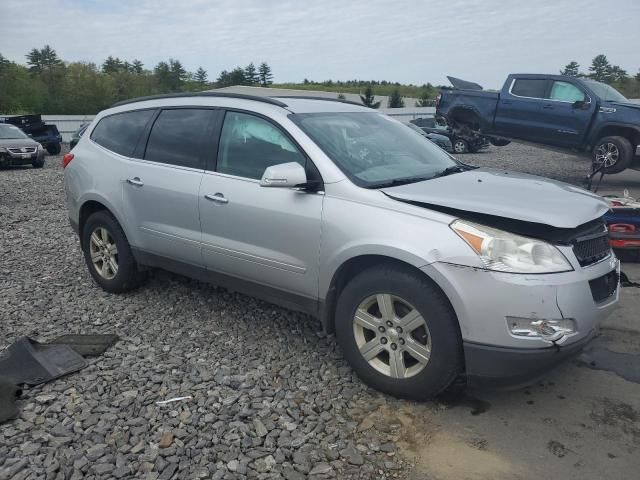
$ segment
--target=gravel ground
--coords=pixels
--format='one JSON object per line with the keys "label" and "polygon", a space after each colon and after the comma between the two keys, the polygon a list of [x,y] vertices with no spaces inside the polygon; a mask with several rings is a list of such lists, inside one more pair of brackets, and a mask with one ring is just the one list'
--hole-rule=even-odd
{"label": "gravel ground", "polygon": [[[440,401],[417,405],[393,399],[365,387],[351,372],[331,337],[324,336],[316,320],[237,294],[164,272],[154,272],[145,287],[126,295],[109,295],[95,286],[86,270],[76,237],[69,226],[64,204],[60,158],[49,156],[44,169],[17,168],[0,170],[0,322],[6,332],[0,339],[0,351],[24,334],[45,341],[66,333],[117,333],[122,339],[102,356],[91,360],[87,369],[41,386],[24,390],[19,419],[0,426],[0,477],[17,479],[196,478],[405,478],[421,467],[410,454],[428,443],[429,422],[445,411],[469,414],[466,409]],[[588,170],[588,162],[521,146],[512,145],[463,158],[470,163],[510,168],[579,182]],[[188,394],[192,399],[161,406],[154,402]],[[486,446],[479,438],[472,448],[482,451]]]}

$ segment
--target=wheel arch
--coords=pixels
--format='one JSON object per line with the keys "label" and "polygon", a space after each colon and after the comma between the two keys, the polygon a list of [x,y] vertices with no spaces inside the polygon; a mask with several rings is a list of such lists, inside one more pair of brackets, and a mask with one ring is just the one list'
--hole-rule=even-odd
{"label": "wheel arch", "polygon": [[591,151],[592,151],[601,139],[608,136],[619,136],[625,138],[630,141],[633,147],[640,145],[640,128],[622,124],[609,124],[600,128],[595,135]]}
{"label": "wheel arch", "polygon": [[447,115],[447,120],[456,125],[461,125],[469,127],[471,130],[478,131],[482,129],[483,125],[482,117],[478,111],[474,108],[469,106],[456,106]]}
{"label": "wheel arch", "polygon": [[82,200],[79,210],[78,225],[78,230],[81,242],[83,237],[82,233],[86,222],[90,215],[98,211],[106,211],[114,217],[124,232],[126,237],[130,239],[129,235],[127,231],[126,224],[110,203],[108,201],[100,197],[90,196]]}
{"label": "wheel arch", "polygon": [[424,272],[419,266],[406,260],[390,256],[377,254],[362,254],[349,258],[340,264],[333,274],[327,291],[324,300],[320,305],[320,319],[324,328],[327,333],[331,333],[335,332],[335,311],[339,295],[342,290],[352,278],[365,269],[375,266],[393,266],[401,268],[421,276],[434,284],[442,294],[449,304],[453,312],[457,315],[450,300],[438,283]]}

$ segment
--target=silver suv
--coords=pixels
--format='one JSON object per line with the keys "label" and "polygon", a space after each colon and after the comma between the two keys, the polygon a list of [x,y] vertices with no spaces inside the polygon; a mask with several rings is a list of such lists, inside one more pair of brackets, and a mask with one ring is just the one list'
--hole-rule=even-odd
{"label": "silver suv", "polygon": [[618,262],[608,246],[606,230],[601,218],[609,206],[600,198],[578,188],[538,177],[464,165],[411,129],[381,113],[347,102],[302,98],[264,98],[225,94],[191,94],[144,98],[118,104],[98,115],[71,153],[64,156],[66,197],[70,220],[78,234],[89,271],[101,288],[117,294],[137,287],[148,267],[159,267],[247,293],[318,317],[327,332],[335,332],[346,358],[365,383],[396,396],[415,399],[430,398],[456,381],[510,384],[526,382],[582,348],[592,338],[600,320],[608,314],[618,299]]}

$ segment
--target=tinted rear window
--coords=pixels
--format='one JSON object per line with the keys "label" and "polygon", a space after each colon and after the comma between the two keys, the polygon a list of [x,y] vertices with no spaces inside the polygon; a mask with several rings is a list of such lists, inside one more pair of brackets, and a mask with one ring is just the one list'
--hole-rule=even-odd
{"label": "tinted rear window", "polygon": [[511,92],[514,95],[525,97],[541,98],[545,98],[547,84],[547,80],[529,79],[517,79],[513,85]]}
{"label": "tinted rear window", "polygon": [[90,137],[93,141],[110,150],[121,155],[131,157],[143,132],[146,125],[156,111],[153,110],[140,110],[116,114],[103,118],[93,130]]}
{"label": "tinted rear window", "polygon": [[148,160],[172,165],[203,169],[204,163],[205,148],[210,139],[208,132],[210,121],[216,113],[215,110],[182,108],[162,111],[155,122],[150,134],[144,158]]}

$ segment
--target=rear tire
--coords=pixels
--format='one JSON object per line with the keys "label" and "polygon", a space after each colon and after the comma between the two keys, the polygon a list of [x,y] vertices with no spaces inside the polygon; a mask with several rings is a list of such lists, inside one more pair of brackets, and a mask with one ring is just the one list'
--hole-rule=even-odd
{"label": "rear tire", "polygon": [[83,228],[82,235],[82,247],[86,264],[92,277],[101,288],[110,293],[123,293],[134,289],[139,286],[143,276],[139,271],[127,239],[121,227],[115,218],[108,211],[102,210],[90,215]]}
{"label": "rear tire", "polygon": [[467,141],[461,138],[458,138],[453,141],[453,145],[452,145],[454,153],[459,154],[464,154],[469,152],[469,146]]}
{"label": "rear tire", "polygon": [[341,292],[336,309],[336,336],[345,356],[356,373],[365,383],[376,389],[397,397],[415,400],[425,400],[433,397],[447,388],[463,370],[462,344],[457,319],[451,306],[442,291],[430,280],[421,274],[394,265],[370,267],[352,279]]}
{"label": "rear tire", "polygon": [[592,151],[592,159],[595,164],[600,165],[604,162],[605,166],[604,171],[608,174],[620,173],[630,166],[633,159],[634,153],[631,143],[628,139],[618,136],[609,136],[599,139]]}
{"label": "rear tire", "polygon": [[46,147],[47,151],[50,155],[56,155],[60,154],[61,150],[61,145],[59,144],[55,144],[53,145],[49,145]]}

